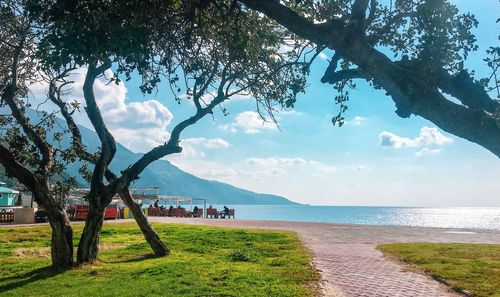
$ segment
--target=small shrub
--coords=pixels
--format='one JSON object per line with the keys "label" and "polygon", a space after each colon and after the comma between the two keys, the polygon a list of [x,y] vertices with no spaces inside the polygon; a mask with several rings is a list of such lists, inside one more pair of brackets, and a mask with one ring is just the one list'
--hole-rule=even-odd
{"label": "small shrub", "polygon": [[258,258],[254,251],[247,249],[236,249],[238,250],[233,250],[229,255],[230,260],[234,262],[257,262]]}

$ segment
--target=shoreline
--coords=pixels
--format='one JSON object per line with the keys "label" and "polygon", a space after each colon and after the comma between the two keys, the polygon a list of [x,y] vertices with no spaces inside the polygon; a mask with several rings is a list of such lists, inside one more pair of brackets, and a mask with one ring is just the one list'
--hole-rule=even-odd
{"label": "shoreline", "polygon": [[[236,222],[249,224],[278,226],[289,225],[314,226],[321,227],[319,226],[341,228],[364,228],[387,229],[429,229],[451,231],[459,231],[457,234],[482,233],[498,233],[500,236],[500,229],[487,229],[473,228],[451,227],[418,226],[403,225],[365,224],[346,223],[326,222],[282,220],[268,219],[224,219],[180,217],[170,217],[148,216],[148,220],[151,222],[162,222],[183,224],[183,222],[187,224],[192,224],[196,222]],[[0,224],[0,228],[31,226],[40,226],[49,225],[48,222],[43,223],[15,224],[4,223]],[[117,219],[115,220],[105,220],[104,223],[134,222],[134,219]],[[80,220],[78,221],[71,221],[72,224],[82,224],[86,221]]]}
{"label": "shoreline", "polygon": [[327,233],[336,237],[333,242],[340,243],[350,243],[354,242],[365,243],[410,242],[471,242],[500,244],[500,230],[426,227],[402,226],[369,225],[359,224],[347,224],[316,222],[283,221],[273,220],[224,219],[186,218],[158,217],[149,217],[149,222],[156,222],[184,224],[198,224],[225,227],[236,227],[296,231],[296,233],[303,233],[307,239],[308,234],[315,236],[319,233]]}

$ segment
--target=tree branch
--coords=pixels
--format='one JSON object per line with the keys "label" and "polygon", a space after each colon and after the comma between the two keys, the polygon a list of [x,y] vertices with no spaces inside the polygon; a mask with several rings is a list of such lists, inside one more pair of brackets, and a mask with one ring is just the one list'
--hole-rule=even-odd
{"label": "tree branch", "polygon": [[24,185],[32,192],[34,193],[38,180],[35,174],[28,169],[17,161],[15,157],[10,150],[1,143],[0,144],[0,162],[11,176],[15,177],[18,180]]}
{"label": "tree branch", "polygon": [[326,74],[322,77],[321,82],[324,83],[334,84],[341,81],[351,79],[365,79],[367,80],[371,78],[363,72],[360,68],[355,68],[357,69],[349,69],[336,71],[328,74],[329,75]]}
{"label": "tree branch", "polygon": [[11,82],[4,90],[1,97],[2,102],[6,102],[12,112],[12,115],[21,126],[24,132],[28,137],[32,138],[34,143],[41,152],[42,158],[39,168],[39,172],[44,175],[46,175],[51,171],[52,161],[53,149],[46,141],[32,126],[16,103],[16,93],[18,88],[17,81],[17,73],[19,60],[24,46],[24,41],[21,41],[19,45],[16,47],[11,68]]}
{"label": "tree branch", "polygon": [[351,13],[349,23],[349,25],[355,34],[364,34],[364,31],[366,27],[365,23],[366,19],[366,11],[368,7],[370,0],[355,0],[353,4],[351,9]]}
{"label": "tree branch", "polygon": [[337,40],[345,38],[345,32],[342,31],[345,29],[345,23],[338,19],[332,19],[325,23],[320,24],[316,24],[298,15],[295,11],[280,3],[280,1],[256,0],[240,0],[241,3],[254,10],[258,10],[299,36],[317,44],[329,45]]}
{"label": "tree branch", "polygon": [[499,112],[500,104],[498,101],[492,99],[481,85],[474,82],[473,78],[471,78],[467,71],[463,70],[453,77],[446,70],[440,70],[436,76],[437,80],[436,82],[439,88],[444,92],[460,100],[465,106],[475,109],[484,110],[492,113]]}
{"label": "tree branch", "polygon": [[51,79],[49,85],[49,98],[60,110],[62,115],[65,120],[69,130],[72,136],[72,145],[75,150],[80,158],[86,161],[90,162],[94,164],[98,161],[97,155],[92,154],[87,151],[85,146],[83,143],[81,133],[70,112],[67,107],[67,105],[61,98],[61,87],[67,84],[66,82],[62,85],[58,87],[56,82],[64,77],[65,77],[68,72],[74,69],[67,69],[59,75]]}
{"label": "tree branch", "polygon": [[103,188],[103,179],[107,169],[113,158],[116,151],[116,144],[113,137],[107,128],[104,122],[95,98],[93,87],[96,78],[111,66],[111,61],[108,60],[97,68],[96,62],[90,64],[84,81],[83,90],[85,100],[87,105],[85,109],[90,120],[97,133],[102,145],[101,151],[97,163],[96,161],[91,181],[91,192],[89,193],[89,197],[96,197],[99,190]]}
{"label": "tree branch", "polygon": [[113,185],[113,191],[118,192],[126,187],[134,180],[138,178],[138,177],[147,166],[153,162],[161,158],[174,153],[178,153],[182,151],[182,149],[179,144],[180,135],[184,129],[194,124],[206,115],[212,112],[213,109],[228,97],[219,94],[207,107],[197,110],[196,114],[176,125],[171,134],[169,141],[163,145],[154,148],[145,154],[137,161],[122,172],[122,174]]}

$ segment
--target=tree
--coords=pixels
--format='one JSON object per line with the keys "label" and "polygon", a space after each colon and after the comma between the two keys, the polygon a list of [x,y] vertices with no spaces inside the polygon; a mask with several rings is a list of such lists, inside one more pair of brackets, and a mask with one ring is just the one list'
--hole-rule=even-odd
{"label": "tree", "polygon": [[[485,60],[492,69],[491,77],[474,79],[474,71],[465,68],[464,63],[469,53],[476,50],[475,38],[471,31],[478,23],[474,16],[469,14],[460,14],[457,8],[446,0],[428,0],[420,1],[402,0],[390,1],[390,6],[375,0],[294,1],[240,0],[246,7],[260,12],[299,36],[316,44],[336,51],[321,81],[325,83],[334,84],[339,94],[335,98],[340,108],[339,114],[333,118],[334,124],[342,125],[344,119],[342,115],[347,108],[348,93],[344,90],[352,85],[352,79],[363,79],[368,81],[376,88],[383,88],[396,104],[396,115],[406,118],[417,115],[429,120],[445,131],[479,144],[500,158],[500,103],[489,95],[495,91],[498,96],[499,84],[496,73],[500,63],[500,47],[491,47]],[[384,52],[384,48],[392,51],[395,57],[391,59]]]}
{"label": "tree", "polygon": [[[37,62],[34,58],[34,49],[39,37],[32,29],[28,16],[20,3],[8,1],[1,1],[0,8],[1,29],[0,34],[0,54],[2,58],[0,65],[0,77],[1,107],[6,106],[11,114],[3,114],[0,118],[0,122],[6,130],[0,141],[0,161],[10,176],[14,177],[31,191],[36,202],[47,210],[48,218],[52,231],[51,253],[53,267],[69,267],[73,265],[73,231],[68,217],[62,204],[52,193],[49,184],[52,177],[61,173],[65,163],[74,159],[70,149],[55,148],[49,143],[47,131],[53,124],[55,115],[44,112],[41,122],[33,124],[27,116],[26,111],[30,106],[27,100],[29,84],[36,79],[36,68]],[[61,135],[53,135],[55,142]]]}
{"label": "tree", "polygon": [[[271,117],[274,105],[292,108],[295,101],[296,94],[304,89],[310,62],[305,59],[307,51],[313,60],[318,54],[310,45],[300,46],[301,41],[259,17],[258,13],[242,10],[231,2],[212,3],[195,1],[130,1],[126,3],[119,1],[78,1],[69,3],[64,1],[28,1],[25,10],[41,35],[36,47],[36,57],[44,73],[52,74],[50,81],[49,98],[58,108],[68,125],[68,129],[72,136],[72,147],[79,158],[95,164],[90,176],[89,212],[77,250],[77,262],[81,264],[95,262],[98,252],[99,234],[102,227],[104,210],[117,192],[126,202],[131,203],[128,187],[149,164],[167,155],[180,152],[180,135],[187,128],[215,110],[220,104],[234,95],[247,94],[254,96],[264,110],[269,110]],[[164,78],[179,102],[182,88],[195,105],[195,113],[173,128],[170,139],[166,143],[151,150],[136,162],[125,168],[120,175],[113,174],[108,167],[115,155],[115,140],[106,126],[95,97],[93,88],[95,81],[112,67],[116,67],[110,83],[119,83],[137,73],[142,77],[141,91],[148,92],[154,90]],[[87,67],[83,91],[86,113],[99,137],[101,148],[95,155],[88,155],[71,115],[79,105],[64,101],[64,94],[68,91],[66,77],[76,67]],[[283,44],[288,44],[287,50],[282,49]],[[141,224],[148,224],[144,217]]]}

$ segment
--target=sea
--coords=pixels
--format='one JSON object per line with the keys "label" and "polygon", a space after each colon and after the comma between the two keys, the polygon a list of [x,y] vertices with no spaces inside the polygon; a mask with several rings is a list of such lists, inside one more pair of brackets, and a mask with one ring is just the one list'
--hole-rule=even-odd
{"label": "sea", "polygon": [[[468,229],[500,230],[500,207],[453,207],[441,208],[419,207],[382,207],[360,206],[323,206],[301,205],[227,205],[236,210],[236,218],[238,219],[316,222],[394,226],[411,226]],[[219,210],[223,210],[223,206],[215,206]]]}

